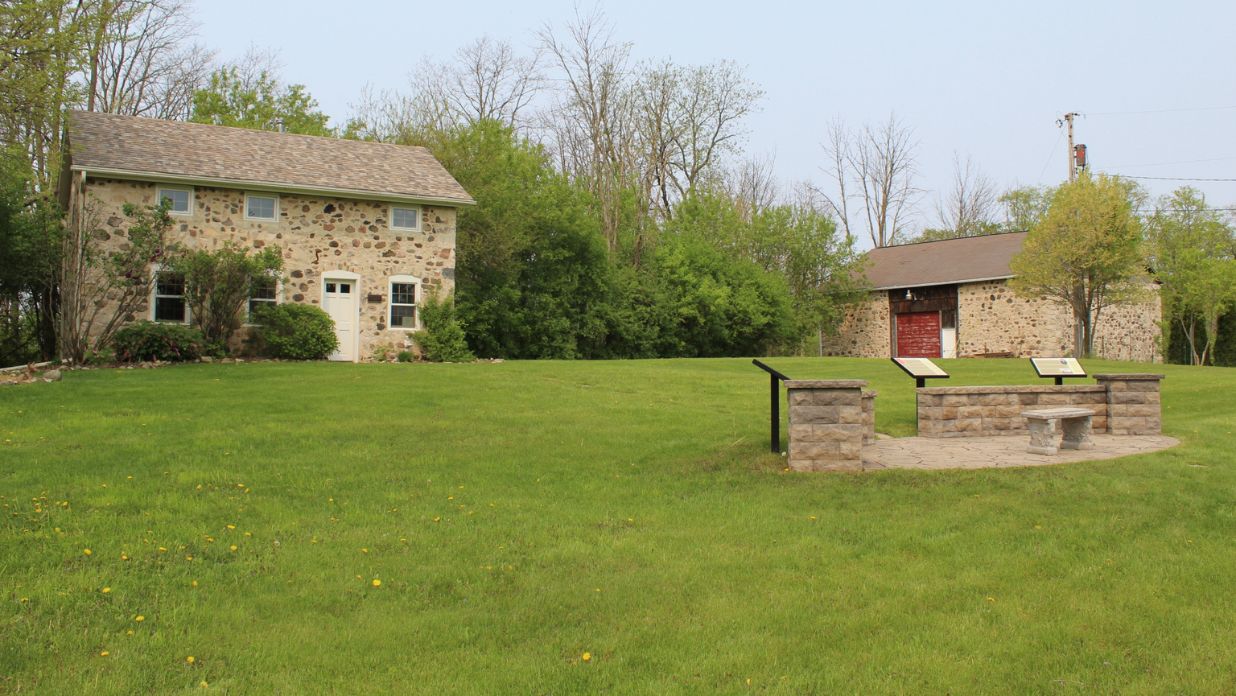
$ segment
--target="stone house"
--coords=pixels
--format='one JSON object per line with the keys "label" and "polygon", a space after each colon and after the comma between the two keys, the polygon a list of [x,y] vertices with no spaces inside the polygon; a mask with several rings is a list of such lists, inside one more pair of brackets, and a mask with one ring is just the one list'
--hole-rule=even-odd
{"label": "stone house", "polygon": [[[121,209],[126,202],[149,205],[168,198],[174,223],[170,240],[190,249],[215,250],[229,240],[255,249],[277,245],[285,262],[282,275],[252,289],[249,312],[261,302],[295,302],[319,305],[334,319],[341,346],[331,359],[349,361],[367,360],[382,348],[404,349],[411,346],[410,333],[420,327],[418,307],[428,293],[453,291],[457,209],[475,202],[425,148],[355,141],[76,111],[69,120],[60,198],[71,220],[92,220],[105,246],[122,244],[126,222]],[[134,319],[188,323],[183,279],[155,267],[156,285],[146,307]]]}
{"label": "stone house", "polygon": [[[947,358],[986,355],[1009,355],[1019,357],[1047,357],[1071,354],[1074,342],[1071,310],[1056,302],[1020,297],[1007,283],[1013,276],[1009,263],[1021,249],[1027,233],[1020,232],[877,248],[869,252],[865,275],[872,289],[866,299],[849,309],[837,335],[824,339],[824,354],[861,357],[914,357]],[[1094,341],[1094,351],[1098,357],[1146,362],[1161,362],[1158,346],[1161,306],[1157,291],[1151,286],[1151,299],[1140,303],[1103,308]]]}

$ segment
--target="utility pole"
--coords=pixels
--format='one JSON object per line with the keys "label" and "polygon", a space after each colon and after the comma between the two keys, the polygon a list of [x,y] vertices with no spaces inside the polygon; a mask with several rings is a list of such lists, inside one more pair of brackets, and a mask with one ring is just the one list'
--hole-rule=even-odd
{"label": "utility pole", "polygon": [[1076,178],[1076,164],[1074,140],[1074,118],[1080,114],[1074,112],[1067,112],[1062,119],[1057,120],[1058,126],[1067,126],[1068,143],[1067,156],[1069,171],[1068,181],[1073,182]]}

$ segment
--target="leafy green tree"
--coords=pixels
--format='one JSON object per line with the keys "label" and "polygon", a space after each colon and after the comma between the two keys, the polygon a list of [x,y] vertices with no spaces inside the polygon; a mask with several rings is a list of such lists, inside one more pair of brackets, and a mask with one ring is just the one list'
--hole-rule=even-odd
{"label": "leafy green tree", "polygon": [[1091,355],[1096,327],[1104,307],[1140,298],[1144,283],[1144,260],[1141,223],[1134,211],[1139,193],[1134,185],[1118,178],[1084,173],[1077,179],[1056,189],[1044,217],[1029,231],[1022,250],[1012,261],[1013,287],[1024,295],[1052,300],[1070,307],[1075,325],[1075,356]]}
{"label": "leafy green tree", "polygon": [[1005,220],[1001,227],[1001,231],[1016,232],[1027,231],[1038,225],[1046,215],[1055,192],[1052,187],[1040,187],[1028,186],[1008,190],[997,199],[1005,208]]}
{"label": "leafy green tree", "polygon": [[589,357],[589,347],[602,340],[605,328],[598,312],[608,293],[609,270],[607,254],[587,194],[554,170],[545,152],[538,146],[517,138],[511,129],[494,121],[481,121],[452,133],[440,135],[429,143],[441,162],[477,201],[476,206],[460,210],[457,231],[456,307],[467,329],[470,347],[483,357],[558,358]]}
{"label": "leafy green tree", "polygon": [[228,241],[220,248],[214,251],[196,250],[179,253],[164,265],[170,270],[183,275],[185,283],[185,298],[191,320],[201,331],[207,342],[216,348],[225,349],[234,333],[244,320],[244,312],[253,287],[262,281],[271,279],[283,267],[279,247],[266,247],[251,255],[246,248]]}
{"label": "leafy green tree", "polygon": [[1149,219],[1148,231],[1154,274],[1161,283],[1160,289],[1166,321],[1164,336],[1169,342],[1173,323],[1179,327],[1188,344],[1191,364],[1213,364],[1220,318],[1236,304],[1236,237],[1231,226],[1225,223],[1217,211],[1208,209],[1204,195],[1195,189],[1183,187],[1159,200],[1154,215]]}
{"label": "leafy green tree", "polygon": [[55,319],[62,225],[59,208],[35,192],[35,175],[23,153],[11,150],[0,154],[0,366],[17,364],[37,359],[51,359],[55,353]]}
{"label": "leafy green tree", "polygon": [[261,70],[251,77],[246,76],[235,66],[227,66],[212,73],[207,86],[194,93],[190,118],[192,122],[265,130],[282,130],[289,133],[323,136],[334,136],[334,130],[328,126],[329,117],[319,110],[318,104],[303,85],[295,84],[285,86],[267,70]]}

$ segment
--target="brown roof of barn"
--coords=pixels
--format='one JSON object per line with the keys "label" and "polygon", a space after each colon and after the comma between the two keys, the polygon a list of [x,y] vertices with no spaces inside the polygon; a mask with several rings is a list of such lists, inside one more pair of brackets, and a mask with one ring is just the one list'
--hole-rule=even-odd
{"label": "brown roof of barn", "polygon": [[1025,232],[1008,233],[876,248],[868,252],[868,262],[864,275],[875,290],[950,284],[1011,278],[1010,261],[1021,249],[1026,236]]}
{"label": "brown roof of barn", "polygon": [[106,174],[140,176],[240,187],[248,186],[341,194],[348,197],[394,198],[462,205],[474,204],[474,200],[424,147],[357,141],[90,112],[72,112],[69,129],[72,168]]}

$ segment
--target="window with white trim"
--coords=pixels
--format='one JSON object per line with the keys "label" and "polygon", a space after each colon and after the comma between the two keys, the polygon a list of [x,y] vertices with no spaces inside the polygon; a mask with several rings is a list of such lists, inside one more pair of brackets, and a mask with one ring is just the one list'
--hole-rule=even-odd
{"label": "window with white trim", "polygon": [[391,228],[398,230],[416,231],[420,229],[421,209],[417,207],[391,206],[390,212]]}
{"label": "window with white trim", "polygon": [[166,199],[169,203],[168,213],[175,215],[187,216],[192,214],[193,193],[191,188],[161,186],[156,188],[156,202],[161,203]]}
{"label": "window with white trim", "polygon": [[245,201],[245,219],[260,220],[275,221],[278,216],[278,196],[272,195],[246,194]]}
{"label": "window with white trim", "polygon": [[417,309],[417,301],[419,280],[412,276],[401,275],[389,277],[389,328],[411,330],[418,328]]}
{"label": "window with white trim", "polygon": [[156,270],[152,301],[152,319],[157,322],[188,323],[189,315],[185,295],[185,279],[183,274],[169,271]]}
{"label": "window with white trim", "polygon": [[278,304],[278,278],[273,275],[267,275],[255,279],[251,285],[248,302],[247,323],[253,324],[255,311],[262,306],[273,306]]}

